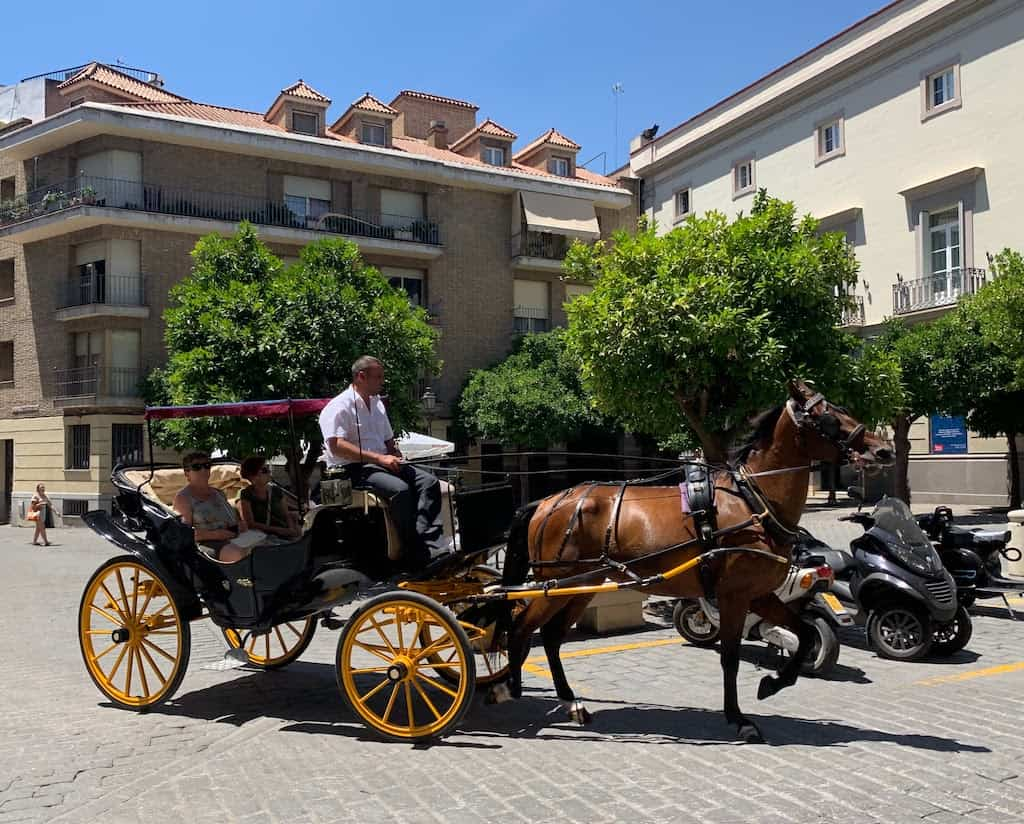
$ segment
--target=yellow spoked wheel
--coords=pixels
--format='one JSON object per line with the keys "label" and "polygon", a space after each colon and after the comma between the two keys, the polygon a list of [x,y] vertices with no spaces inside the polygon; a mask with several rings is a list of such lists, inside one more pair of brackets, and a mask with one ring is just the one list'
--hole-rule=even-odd
{"label": "yellow spoked wheel", "polygon": [[316,631],[316,616],[310,616],[304,619],[282,623],[273,627],[267,633],[245,637],[245,630],[224,629],[223,634],[229,645],[234,649],[240,648],[245,638],[245,651],[250,665],[267,670],[282,668],[298,659],[309,645]]}
{"label": "yellow spoked wheel", "polygon": [[[502,604],[473,605],[464,602],[453,604],[449,607],[463,625],[475,656],[476,684],[481,687],[504,679],[507,675],[509,666],[506,633],[497,631],[497,609],[511,606],[513,617],[525,607],[525,602],[517,601],[508,605]],[[468,579],[486,584],[499,583],[502,577],[501,571],[489,566],[477,565],[467,575]],[[428,656],[430,662],[439,664],[435,672],[442,678],[450,682],[453,676],[441,653]],[[433,642],[433,628],[427,626],[422,629],[421,643],[428,649]]]}
{"label": "yellow spoked wheel", "polygon": [[[368,601],[347,622],[339,640],[336,663],[339,688],[352,710],[372,729],[392,740],[418,741],[443,735],[459,723],[469,706],[475,685],[475,661],[465,630],[447,609],[423,594],[405,592],[384,594]],[[443,680],[436,675],[440,668],[447,669],[448,677]],[[424,646],[423,637],[429,637],[429,644]]]}
{"label": "yellow spoked wheel", "polygon": [[121,707],[142,710],[156,705],[170,698],[181,682],[187,667],[190,651],[190,625],[182,619],[177,605],[161,578],[135,556],[127,555],[109,560],[92,575],[82,597],[79,613],[79,639],[84,662],[92,680],[105,696]]}

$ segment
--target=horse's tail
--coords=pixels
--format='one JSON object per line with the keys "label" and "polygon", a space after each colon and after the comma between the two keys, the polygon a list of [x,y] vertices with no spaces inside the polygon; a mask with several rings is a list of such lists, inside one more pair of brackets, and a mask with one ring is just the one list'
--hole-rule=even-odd
{"label": "horse's tail", "polygon": [[502,584],[507,585],[517,585],[525,582],[530,572],[528,538],[530,522],[540,503],[538,500],[524,506],[517,511],[510,526],[503,569]]}

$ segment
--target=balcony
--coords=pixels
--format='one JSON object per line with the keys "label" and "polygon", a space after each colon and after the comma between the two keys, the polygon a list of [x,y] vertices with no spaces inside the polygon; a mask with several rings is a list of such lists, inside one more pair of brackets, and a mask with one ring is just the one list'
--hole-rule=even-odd
{"label": "balcony", "polygon": [[514,265],[518,268],[538,271],[561,272],[562,263],[573,240],[565,235],[543,232],[527,231],[513,236],[511,242],[511,253]]}
{"label": "balcony", "polygon": [[139,385],[147,370],[142,369],[89,366],[54,370],[54,401],[60,405],[67,406],[79,404],[86,405],[138,405],[142,403],[140,396]]}
{"label": "balcony", "polygon": [[127,317],[146,318],[150,316],[145,294],[145,280],[143,274],[121,275],[94,274],[89,276],[76,277],[62,284],[58,295],[56,319],[63,321],[84,317]]}
{"label": "balcony", "polygon": [[865,313],[863,296],[855,295],[848,295],[843,297],[844,303],[842,318],[841,327],[848,327],[863,326],[865,322]]}
{"label": "balcony", "polygon": [[894,314],[899,315],[925,310],[935,309],[956,304],[960,297],[976,293],[986,283],[986,270],[974,268],[954,270],[913,280],[902,280],[898,275],[898,282],[892,285]]}
{"label": "balcony", "polygon": [[102,223],[110,223],[195,233],[214,230],[195,226],[196,219],[236,224],[244,220],[273,231],[260,233],[271,239],[294,242],[308,242],[318,235],[343,235],[361,239],[360,246],[366,250],[428,258],[439,256],[442,244],[438,224],[419,218],[356,210],[313,217],[295,212],[284,203],[254,196],[209,192],[193,189],[106,178],[80,176],[30,192],[20,198],[0,204],[0,237],[23,234],[22,242],[35,241]]}

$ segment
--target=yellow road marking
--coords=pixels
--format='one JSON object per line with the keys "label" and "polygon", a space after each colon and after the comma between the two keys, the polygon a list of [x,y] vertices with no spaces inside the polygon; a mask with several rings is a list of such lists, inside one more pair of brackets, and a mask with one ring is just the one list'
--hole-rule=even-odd
{"label": "yellow road marking", "polygon": [[[562,653],[560,657],[564,659],[576,658],[670,645],[683,645],[687,643],[683,638],[669,638],[656,640],[614,645],[603,647],[576,650]],[[550,669],[538,665],[547,661],[545,656],[536,656],[526,661],[523,666],[524,671],[551,679]]]}
{"label": "yellow road marking", "polygon": [[930,678],[915,682],[915,685],[928,686],[966,681],[978,678],[1005,674],[1024,670],[1024,661],[992,667]]}

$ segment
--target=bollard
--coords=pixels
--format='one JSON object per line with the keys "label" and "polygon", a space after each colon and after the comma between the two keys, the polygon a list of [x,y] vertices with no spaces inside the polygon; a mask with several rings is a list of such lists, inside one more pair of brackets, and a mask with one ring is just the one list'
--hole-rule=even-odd
{"label": "bollard", "polygon": [[[1003,563],[1005,573],[1012,576],[1024,578],[1024,510],[1015,510],[1008,513],[1010,537],[1008,548],[1018,549],[1021,557],[1011,561],[1004,558]],[[1010,553],[1015,556],[1018,553]]]}

